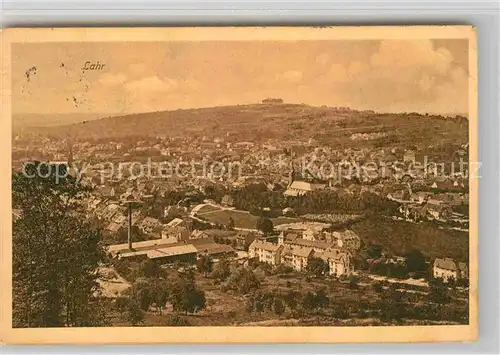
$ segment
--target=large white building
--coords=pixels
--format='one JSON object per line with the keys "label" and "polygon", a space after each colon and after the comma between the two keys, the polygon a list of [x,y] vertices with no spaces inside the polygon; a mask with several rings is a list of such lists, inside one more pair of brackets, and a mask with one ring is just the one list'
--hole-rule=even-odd
{"label": "large white building", "polygon": [[254,240],[250,245],[248,250],[250,258],[258,258],[259,261],[272,265],[279,265],[281,262],[281,253],[284,246],[261,240]]}
{"label": "large white building", "polygon": [[314,252],[313,248],[309,247],[295,246],[288,245],[284,247],[283,252],[282,262],[285,264],[291,266],[295,270],[300,272],[306,269],[310,259],[314,256],[315,252]]}
{"label": "large white building", "polygon": [[347,251],[332,248],[327,250],[320,256],[324,261],[328,263],[329,267],[329,275],[338,277],[344,275],[348,276],[354,271],[353,266],[351,262],[351,254]]}
{"label": "large white building", "polygon": [[434,260],[433,269],[433,274],[434,278],[439,278],[446,282],[452,279],[456,280],[460,279],[464,279],[468,278],[468,268],[466,263],[460,262],[456,262],[451,258],[438,258]]}
{"label": "large white building", "polygon": [[312,184],[308,182],[302,181],[293,181],[288,187],[286,191],[284,192],[284,196],[291,196],[293,197],[302,196],[310,192],[314,189]]}
{"label": "large white building", "polygon": [[282,263],[291,267],[298,272],[306,271],[309,261],[313,258],[321,258],[329,265],[329,275],[338,277],[344,275],[349,276],[353,271],[353,266],[351,261],[352,255],[348,249],[344,248],[339,248],[337,244],[318,241],[313,241],[300,238],[302,233],[295,231],[283,231],[278,238],[279,242],[276,244],[260,240],[254,240],[249,248],[249,256],[252,258],[258,258],[258,260],[275,266]]}

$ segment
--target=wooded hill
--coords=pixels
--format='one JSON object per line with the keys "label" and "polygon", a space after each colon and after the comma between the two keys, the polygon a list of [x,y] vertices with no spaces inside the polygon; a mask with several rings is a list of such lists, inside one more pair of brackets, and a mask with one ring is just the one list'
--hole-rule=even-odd
{"label": "wooded hill", "polygon": [[468,119],[462,116],[449,117],[411,113],[376,113],[372,111],[357,111],[346,108],[316,107],[299,104],[254,104],[144,113],[98,119],[81,123],[52,127],[36,128],[37,132],[76,140],[83,139],[121,138],[129,136],[151,136],[228,137],[234,137],[238,140],[260,142],[270,139],[307,141],[312,138],[321,143],[340,148],[347,147],[402,147],[406,149],[413,147],[445,147],[451,145],[453,149],[468,142]]}

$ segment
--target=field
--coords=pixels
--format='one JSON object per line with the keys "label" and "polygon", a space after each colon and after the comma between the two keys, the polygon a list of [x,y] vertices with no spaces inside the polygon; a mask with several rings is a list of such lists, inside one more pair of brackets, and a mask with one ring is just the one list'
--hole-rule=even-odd
{"label": "field", "polygon": [[[244,211],[232,210],[218,209],[217,207],[206,205],[199,209],[196,216],[216,224],[221,224],[225,225],[229,223],[229,218],[233,218],[236,228],[247,229],[256,229],[256,225],[259,217],[252,215],[249,213]],[[275,226],[282,224],[301,222],[302,220],[297,218],[283,217],[279,217],[275,218],[270,218]]]}

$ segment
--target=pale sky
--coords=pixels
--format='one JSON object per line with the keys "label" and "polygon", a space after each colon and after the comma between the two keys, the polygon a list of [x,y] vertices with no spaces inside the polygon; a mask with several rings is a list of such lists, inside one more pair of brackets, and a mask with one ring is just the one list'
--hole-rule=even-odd
{"label": "pale sky", "polygon": [[[342,106],[386,112],[412,111],[451,114],[466,114],[468,110],[468,40],[415,40],[351,41],[323,40],[319,41],[172,42],[130,43],[60,43],[16,44],[12,46],[13,113],[90,113],[117,114],[252,103],[256,103],[267,97],[278,97],[289,103],[304,103],[314,105]],[[81,71],[86,61],[106,64],[101,71]]]}

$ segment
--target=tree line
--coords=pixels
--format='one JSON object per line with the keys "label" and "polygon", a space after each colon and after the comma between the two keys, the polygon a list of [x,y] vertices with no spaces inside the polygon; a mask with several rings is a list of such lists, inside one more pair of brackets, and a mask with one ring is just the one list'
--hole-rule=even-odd
{"label": "tree line", "polygon": [[89,189],[81,185],[71,176],[64,177],[65,167],[61,166],[57,172],[44,164],[36,163],[27,167],[27,174],[14,173],[12,177],[12,186],[13,208],[20,211],[19,218],[14,219],[12,241],[13,255],[13,327],[22,327],[98,326],[106,324],[106,318],[102,307],[98,266],[105,262],[106,256],[100,240],[100,233],[87,222],[79,201],[89,193]]}

